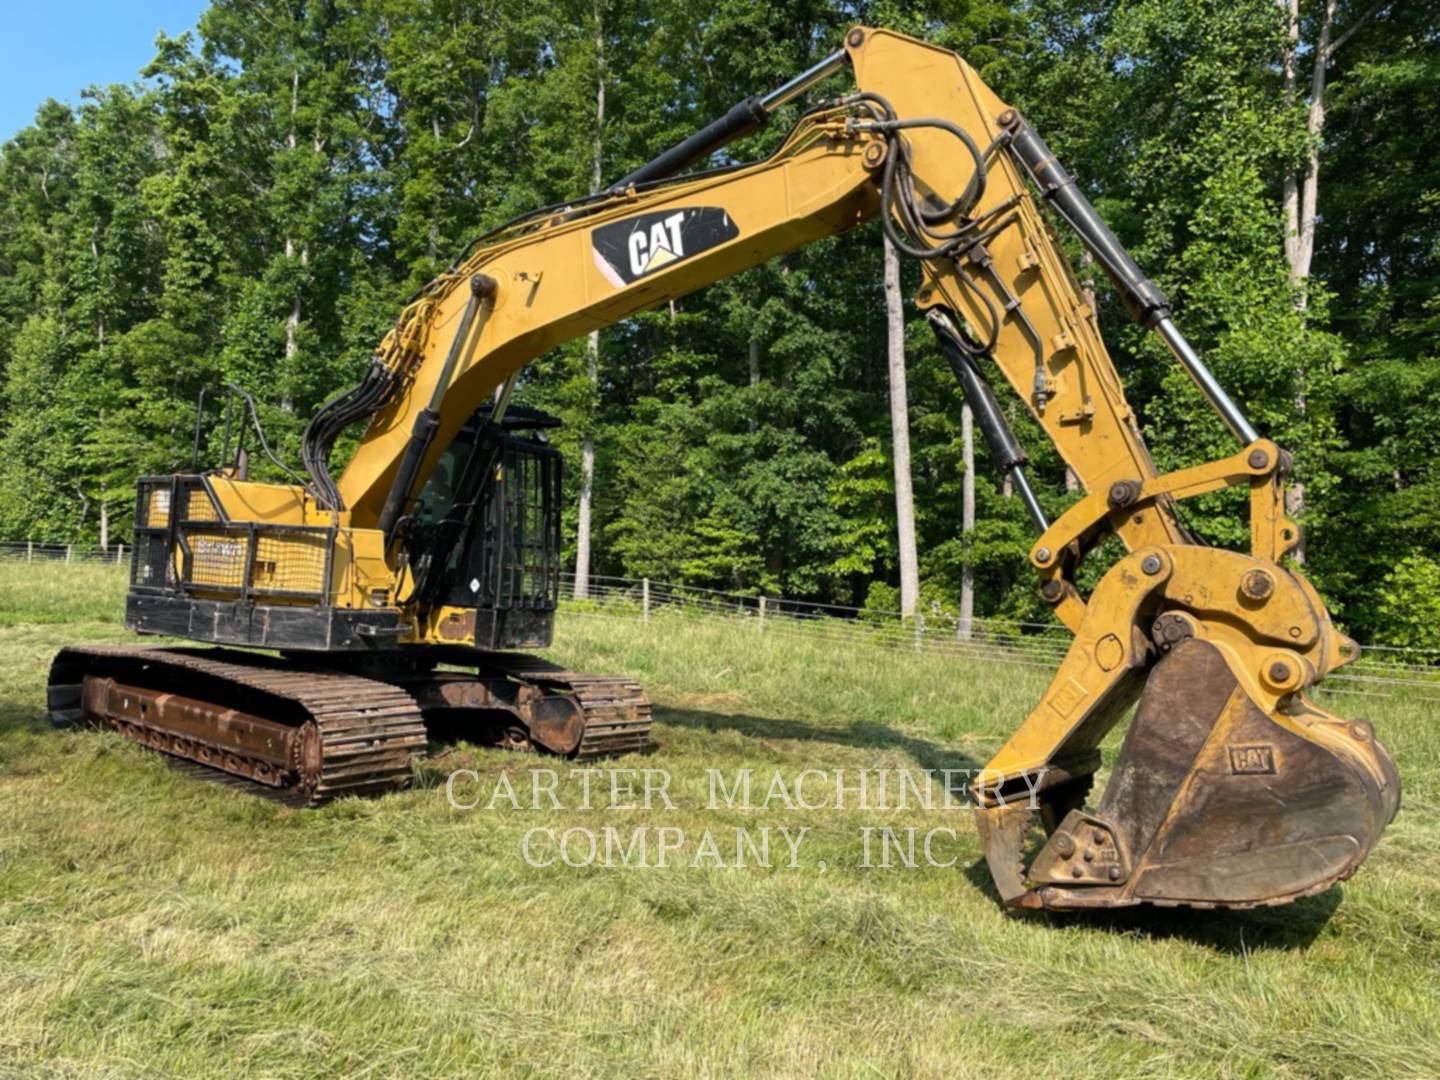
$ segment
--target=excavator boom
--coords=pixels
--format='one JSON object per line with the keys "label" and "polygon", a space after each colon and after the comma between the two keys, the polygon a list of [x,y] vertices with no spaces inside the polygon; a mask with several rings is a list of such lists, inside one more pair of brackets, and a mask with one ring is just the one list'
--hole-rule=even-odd
{"label": "excavator boom", "polygon": [[[524,366],[552,347],[813,241],[879,219],[892,243],[924,271],[916,297],[1000,467],[1012,478],[1039,533],[1030,554],[1044,600],[1076,637],[1050,686],[973,785],[983,849],[1002,900],[1017,907],[1090,908],[1146,904],[1242,907],[1290,901],[1353,873],[1399,807],[1399,774],[1367,724],[1328,714],[1305,691],[1357,654],[1303,574],[1282,560],[1300,539],[1281,499],[1290,457],[1258,433],[1175,326],[1168,299],[1141,271],[1037,133],[955,54],[888,31],[854,27],[837,52],[768,95],[754,97],[597,195],[536,211],[486,235],[407,305],[361,383],[320,410],[304,438],[305,483],[253,484],[239,466],[143,481],[137,516],[137,569],[126,617],[134,628],[238,646],[279,646],[302,658],[293,702],[273,669],[246,678],[238,651],[212,660],[63,653],[56,664],[51,706],[60,717],[100,719],[179,756],[246,759],[229,771],[313,794],[347,774],[367,790],[388,784],[413,737],[412,717],[389,691],[400,687],[426,716],[501,715],[502,743],[580,755],[630,750],[647,736],[649,707],[634,684],[571,673],[495,650],[548,643],[558,587],[559,463],[542,434],[549,420],[511,402]],[[1161,336],[1238,442],[1232,456],[1163,475],[1155,468],[1087,300],[1051,231],[1051,219],[1073,228],[1137,322]],[[1052,523],[1033,494],[1022,449],[989,382],[996,368],[1082,483],[1086,494]],[[758,162],[676,175],[848,66],[856,89],[809,107],[775,153]],[[1235,485],[1249,492],[1251,544],[1243,554],[1199,545],[1176,516],[1180,500]],[[316,713],[318,670],[343,673],[391,711],[367,749],[364,718]],[[1111,534],[1126,550],[1086,596],[1076,584],[1082,560]],[[1135,707],[1098,803],[1087,805],[1105,737]],[[369,426],[341,476],[332,480],[327,457],[341,430],[363,421]],[[440,659],[475,664],[475,677],[433,671]],[[201,692],[243,698],[239,720]],[[220,728],[249,732],[245,747],[215,740]],[[177,701],[163,700],[166,680],[189,679]],[[345,773],[344,754],[376,768]],[[284,750],[257,756],[262,735]]]}

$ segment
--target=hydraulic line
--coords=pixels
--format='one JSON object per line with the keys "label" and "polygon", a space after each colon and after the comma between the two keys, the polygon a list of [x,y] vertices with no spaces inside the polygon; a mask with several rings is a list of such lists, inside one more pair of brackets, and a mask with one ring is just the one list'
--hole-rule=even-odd
{"label": "hydraulic line", "polygon": [[487,309],[499,288],[495,279],[482,273],[471,277],[471,294],[454,335],[442,369],[435,384],[429,405],[417,414],[413,429],[377,524],[389,543],[401,518],[423,461],[439,428],[441,404],[456,370],[462,366],[462,355],[467,358],[479,335],[471,332],[483,309]]}
{"label": "hydraulic line", "polygon": [[1023,469],[1028,457],[1016,438],[978,364],[977,356],[988,355],[968,344],[945,311],[937,308],[926,314],[945,358],[961,387],[963,396],[970,407],[990,451],[993,462],[1001,473],[1012,477],[1029,516],[1039,532],[1043,533],[1050,525]]}

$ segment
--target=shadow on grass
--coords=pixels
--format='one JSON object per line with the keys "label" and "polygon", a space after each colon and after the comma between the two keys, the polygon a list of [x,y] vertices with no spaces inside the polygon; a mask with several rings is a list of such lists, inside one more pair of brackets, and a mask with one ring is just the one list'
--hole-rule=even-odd
{"label": "shadow on grass", "polygon": [[[977,770],[980,763],[962,752],[918,737],[906,735],[880,723],[858,723],[845,727],[813,726],[794,720],[658,706],[654,710],[654,718],[664,725],[711,733],[729,729],[756,740],[785,739],[881,750],[900,750],[912,756],[923,770]],[[416,785],[425,789],[440,786],[454,769],[467,768],[482,772],[504,771],[517,765],[521,767],[564,764],[565,759],[498,749],[459,725],[448,727],[429,725],[429,747],[426,758],[417,767]],[[664,764],[666,749],[662,732],[647,748],[627,754],[657,758],[656,767]],[[604,766],[604,760],[590,764]]]}
{"label": "shadow on grass", "polygon": [[[1012,911],[1006,916],[1043,925],[1075,928],[1155,940],[1179,939],[1207,947],[1218,953],[1239,956],[1261,951],[1305,949],[1312,943],[1341,904],[1344,888],[1337,886],[1320,895],[1304,898],[1290,905],[1244,911],[1173,909],[1140,907],[1103,912],[1052,912]],[[814,726],[793,720],[699,710],[657,707],[656,719],[668,725],[706,732],[730,730],[755,739],[781,739],[905,752],[924,770],[975,770],[981,763],[958,750],[872,722],[855,723],[845,727]],[[444,738],[432,738],[427,757],[417,766],[416,787],[440,787],[451,769],[465,767],[497,772],[513,766],[559,760],[471,745],[447,731]],[[13,734],[52,731],[42,701],[30,701],[0,697],[0,740]],[[967,881],[999,906],[1000,901],[986,864],[981,858],[962,870]],[[657,752],[663,757],[663,742]]]}
{"label": "shadow on grass", "polygon": [[902,751],[912,756],[920,767],[929,770],[976,770],[982,763],[954,748],[900,732],[886,725],[873,722],[857,722],[844,727],[815,726],[794,720],[658,706],[654,710],[656,720],[668,725],[713,733],[723,730],[730,730],[755,739],[780,739],[826,743],[853,748]]}
{"label": "shadow on grass", "polygon": [[[1104,912],[1012,912],[1008,917],[1156,940],[1179,939],[1202,945],[1220,953],[1241,956],[1260,951],[1305,949],[1313,942],[1340,905],[1344,889],[1338,885],[1321,894],[1278,907],[1240,910],[1137,907]],[[900,732],[880,723],[859,723],[837,728],[810,725],[794,720],[658,706],[655,718],[666,724],[708,732],[731,730],[752,738],[800,740],[862,748],[903,751],[913,757],[920,767],[933,770],[978,768],[981,763],[952,748]],[[983,858],[964,869],[970,883],[999,905],[999,898]]]}
{"label": "shadow on grass", "polygon": [[[1310,946],[1337,910],[1343,897],[1343,887],[1338,885],[1324,892],[1283,906],[1245,910],[1202,910],[1140,906],[1109,911],[1065,912],[1012,910],[1008,917],[1059,927],[1084,929],[1152,940],[1178,939],[1207,947],[1218,953],[1241,956],[1256,952],[1302,950]],[[999,905],[1000,900],[983,857],[963,870],[969,882]]]}
{"label": "shadow on grass", "polygon": [[0,698],[0,740],[18,734],[44,732],[54,730],[49,721],[42,692],[38,700],[27,700],[17,697]]}

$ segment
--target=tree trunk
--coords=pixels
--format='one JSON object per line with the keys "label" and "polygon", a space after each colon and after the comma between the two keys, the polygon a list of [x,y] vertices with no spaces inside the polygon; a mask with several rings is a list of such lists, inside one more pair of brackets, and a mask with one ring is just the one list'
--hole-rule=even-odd
{"label": "tree trunk", "polygon": [[[574,595],[577,600],[588,597],[590,569],[595,452],[593,434],[587,430],[582,440],[580,489],[577,519],[577,540]],[[598,379],[599,331],[592,331],[587,342],[588,371],[593,393]]]}
{"label": "tree trunk", "polygon": [[[1308,303],[1306,288],[1313,259],[1315,227],[1318,202],[1318,182],[1320,166],[1320,145],[1326,118],[1325,95],[1328,66],[1333,54],[1331,39],[1335,14],[1338,0],[1325,0],[1314,55],[1309,107],[1307,117],[1307,155],[1303,180],[1300,185],[1295,241],[1287,249],[1291,279],[1298,287],[1296,302],[1299,309],[1304,312]],[[1291,24],[1290,42],[1298,43],[1298,0],[1289,0],[1297,6],[1296,18]],[[1287,88],[1293,97],[1294,74],[1291,70]]]}
{"label": "tree trunk", "polygon": [[914,616],[918,599],[918,572],[908,424],[908,403],[904,349],[904,317],[898,255],[887,237],[884,241],[884,286],[887,314],[887,350],[896,514],[897,522],[902,616]]}
{"label": "tree trunk", "polygon": [[[293,373],[293,360],[298,351],[298,330],[303,314],[301,290],[297,284],[292,300],[291,309],[285,321],[285,336],[284,357],[286,361],[286,376],[281,408],[287,413],[293,412],[293,401],[289,392],[289,380]],[[296,123],[300,75],[298,67],[292,72],[292,93],[290,107],[290,126],[286,138],[287,148],[293,152],[297,145]],[[285,241],[285,255],[287,260],[294,260],[296,256],[296,244],[293,236],[287,235]],[[302,248],[301,257],[302,265],[308,263],[308,248]]]}
{"label": "tree trunk", "polygon": [[[593,433],[588,429],[593,420],[587,418],[587,429],[582,440],[581,465],[581,483],[577,519],[577,539],[574,595],[577,600],[588,597],[590,572],[595,452]],[[596,74],[595,121],[592,134],[591,193],[598,192],[603,182],[603,137],[605,117],[605,79],[604,30],[600,2],[594,5]],[[588,374],[593,404],[598,395],[598,369],[600,336],[598,330],[590,333],[587,346]]]}
{"label": "tree trunk", "polygon": [[[291,310],[285,322],[285,337],[284,356],[287,361],[293,360],[298,350],[298,329],[302,316],[302,299],[298,286],[292,297]],[[295,245],[293,239],[287,237],[285,248],[286,257],[292,261],[295,257]]]}
{"label": "tree trunk", "polygon": [[102,494],[99,505],[99,543],[102,552],[108,552],[109,546],[109,525],[108,502]]}
{"label": "tree trunk", "polygon": [[[291,309],[285,321],[285,336],[284,357],[286,361],[280,406],[284,413],[291,415],[294,411],[294,402],[291,392],[292,380],[295,373],[294,359],[298,352],[298,331],[302,317],[302,295],[298,284],[293,295]],[[294,258],[294,242],[287,237],[286,246],[287,258]],[[308,248],[301,248],[301,265],[308,265]]]}
{"label": "tree trunk", "polygon": [[[1292,161],[1287,166],[1282,181],[1282,200],[1285,219],[1284,249],[1291,283],[1299,291],[1300,283],[1296,276],[1299,262],[1300,207],[1298,163]],[[1299,0],[1276,0],[1285,18],[1285,43],[1281,57],[1283,93],[1286,106],[1295,104],[1297,89],[1296,67],[1300,33],[1299,16]]]}
{"label": "tree trunk", "polygon": [[[1329,66],[1339,48],[1377,12],[1386,6],[1387,0],[1381,0],[1356,18],[1342,35],[1334,36],[1334,22],[1339,0],[1324,0],[1315,46],[1311,52],[1312,68],[1306,124],[1307,147],[1303,170],[1293,161],[1287,168],[1282,183],[1282,198],[1286,224],[1285,251],[1291,281],[1296,286],[1296,306],[1303,312],[1307,306],[1306,288],[1313,260],[1320,165],[1320,149],[1326,121],[1325,97]],[[1297,103],[1298,87],[1297,67],[1301,35],[1299,0],[1275,0],[1285,18],[1285,41],[1281,58],[1283,95],[1288,106]]]}
{"label": "tree trunk", "polygon": [[750,414],[748,420],[748,430],[752,435],[757,429],[757,418],[755,414],[757,396],[756,392],[760,381],[760,343],[758,335],[752,333],[748,343],[748,364],[749,386],[752,392],[750,398]]}
{"label": "tree trunk", "polygon": [[[962,405],[961,422],[963,476],[962,481],[962,534],[968,541],[972,536],[975,524],[974,445],[973,416],[971,406],[967,403]],[[972,561],[967,549],[962,566],[960,605],[957,633],[962,640],[969,640],[973,635],[974,580]]]}
{"label": "tree trunk", "polygon": [[[1296,308],[1303,315],[1308,307],[1308,283],[1313,262],[1320,164],[1320,148],[1326,117],[1325,96],[1328,66],[1337,47],[1382,5],[1378,4],[1360,17],[1340,40],[1331,41],[1338,0],[1323,0],[1318,36],[1312,55],[1313,66],[1306,124],[1307,148],[1302,174],[1294,161],[1287,167],[1282,183],[1282,199],[1285,218],[1285,255]],[[1282,84],[1287,106],[1297,101],[1297,62],[1300,40],[1299,0],[1277,0],[1285,19],[1285,43],[1282,54]],[[1299,518],[1306,508],[1306,491],[1304,483],[1294,480],[1285,491],[1286,514]],[[1295,408],[1303,418],[1308,408],[1303,371],[1296,373]],[[1303,538],[1291,554],[1297,563],[1305,562]]]}
{"label": "tree trunk", "polygon": [[[433,261],[438,257],[439,245],[439,231],[440,197],[438,191],[431,208],[431,216],[427,232],[427,258]],[[431,116],[431,131],[438,152],[441,148],[442,134],[439,116],[437,112]]]}
{"label": "tree trunk", "polygon": [[[98,241],[100,230],[100,222],[98,218],[93,222],[90,240],[90,247],[96,270],[97,280],[98,281],[100,270],[100,253]],[[105,343],[106,324],[104,310],[97,311],[96,318],[97,349],[103,351]]]}

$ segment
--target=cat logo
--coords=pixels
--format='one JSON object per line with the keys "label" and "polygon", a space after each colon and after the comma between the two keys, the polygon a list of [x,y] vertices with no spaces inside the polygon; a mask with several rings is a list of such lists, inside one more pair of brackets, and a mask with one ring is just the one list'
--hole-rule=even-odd
{"label": "cat logo", "polygon": [[714,206],[665,210],[642,215],[601,226],[595,230],[592,241],[596,265],[604,277],[617,288],[621,288],[657,270],[706,251],[738,236],[739,232],[725,210]]}
{"label": "cat logo", "polygon": [[1275,774],[1276,770],[1273,747],[1265,744],[1228,746],[1231,773],[1238,775],[1264,775]]}
{"label": "cat logo", "polygon": [[676,212],[653,224],[650,228],[648,238],[644,229],[638,229],[630,233],[627,244],[632,277],[639,277],[653,269],[675,260],[684,254],[683,236],[680,227],[684,217],[683,212]]}

